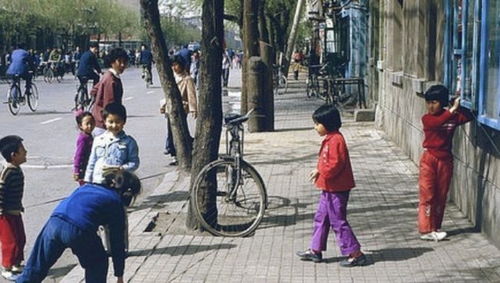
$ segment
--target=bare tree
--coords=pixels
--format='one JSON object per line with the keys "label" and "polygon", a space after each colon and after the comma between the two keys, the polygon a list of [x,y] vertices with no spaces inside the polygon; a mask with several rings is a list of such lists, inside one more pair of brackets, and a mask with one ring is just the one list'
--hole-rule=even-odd
{"label": "bare tree", "polygon": [[242,83],[241,106],[241,112],[245,113],[249,110],[247,106],[247,90],[249,86],[246,85],[246,76],[249,58],[253,56],[259,56],[259,37],[258,22],[259,0],[244,0],[243,5],[243,43],[244,47],[243,49],[244,53],[242,69]]}
{"label": "bare tree", "polygon": [[160,82],[165,95],[166,103],[166,110],[171,123],[173,138],[180,169],[185,172],[189,172],[191,168],[191,154],[192,146],[186,120],[186,114],[183,108],[181,96],[173,75],[171,67],[171,63],[168,57],[168,51],[163,34],[161,29],[159,12],[158,7],[158,0],[140,0],[141,8],[141,12],[143,16],[146,30],[151,40],[154,58],[157,63],[157,67],[159,75]]}
{"label": "bare tree", "polygon": [[[222,91],[221,86],[222,58],[224,35],[223,17],[224,7],[224,0],[204,0],[202,8],[202,35],[201,48],[202,52],[200,68],[200,92],[198,106],[198,115],[196,129],[196,137],[194,145],[193,160],[194,160],[191,173],[191,184],[204,166],[218,157],[218,153],[222,126],[222,99],[221,95]],[[215,205],[215,201],[216,188],[207,186],[204,197],[202,197],[204,210],[201,211],[207,211]],[[195,229],[200,228],[193,215],[191,206],[191,202],[186,223],[187,228]]]}

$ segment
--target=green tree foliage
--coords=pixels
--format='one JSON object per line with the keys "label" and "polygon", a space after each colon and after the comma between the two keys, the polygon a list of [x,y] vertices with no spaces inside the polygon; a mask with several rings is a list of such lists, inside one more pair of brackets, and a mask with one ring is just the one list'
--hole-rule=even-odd
{"label": "green tree foliage", "polygon": [[137,33],[139,24],[138,12],[129,10],[123,6],[116,0],[4,0],[0,0],[0,37],[13,41],[24,40],[28,37],[42,31],[48,31],[52,33],[74,37],[93,34],[106,34],[111,36],[119,34],[133,34]]}
{"label": "green tree foliage", "polygon": [[166,42],[169,47],[176,45],[180,45],[195,41],[201,41],[201,30],[197,27],[191,26],[182,22],[177,18],[174,17],[162,16],[161,21],[161,25],[163,33],[164,33]]}

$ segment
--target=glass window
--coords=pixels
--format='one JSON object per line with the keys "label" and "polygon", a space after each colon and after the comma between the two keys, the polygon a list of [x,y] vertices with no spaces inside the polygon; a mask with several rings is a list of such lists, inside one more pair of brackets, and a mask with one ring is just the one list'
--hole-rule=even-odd
{"label": "glass window", "polygon": [[[498,16],[500,12],[500,1],[489,1],[489,6],[487,10],[487,28],[488,32],[487,37],[485,55],[486,61],[487,73],[484,91],[484,97],[482,100],[482,109],[481,114],[486,116],[486,118],[496,120],[496,127],[500,126],[499,120],[500,120],[500,74],[499,70],[500,66],[500,19]],[[495,125],[493,120],[490,125]]]}
{"label": "glass window", "polygon": [[470,0],[464,5],[464,16],[465,18],[464,23],[465,31],[464,29],[465,45],[464,56],[463,60],[464,64],[462,88],[462,99],[470,103],[474,103],[474,101],[476,90],[475,84],[477,68],[474,62],[478,62],[478,58],[477,51],[480,49],[476,47],[477,41],[475,39],[479,33],[479,26],[474,19],[475,19],[475,1]]}
{"label": "glass window", "polygon": [[462,84],[461,80],[462,70],[462,56],[463,52],[462,39],[463,24],[462,7],[462,0],[453,0],[453,28],[452,32],[453,46],[453,55],[451,73],[452,74],[451,89],[450,90],[452,94],[461,94]]}

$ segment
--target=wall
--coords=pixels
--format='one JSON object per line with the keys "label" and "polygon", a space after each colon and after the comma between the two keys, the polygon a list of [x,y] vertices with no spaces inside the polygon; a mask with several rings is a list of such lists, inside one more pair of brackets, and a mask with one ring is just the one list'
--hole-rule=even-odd
{"label": "wall", "polygon": [[[376,5],[370,6],[370,28],[377,27],[379,31],[369,31],[371,38],[377,44],[370,44],[370,55],[369,82],[377,82],[369,86],[373,96],[378,98],[376,117],[376,126],[381,128],[417,165],[421,154],[423,134],[422,130],[421,117],[426,111],[422,94],[431,85],[443,81],[444,31],[445,22],[443,1],[439,0],[420,1],[416,0],[382,0]],[[500,248],[500,217],[495,216],[500,210],[500,158],[491,145],[487,135],[492,136],[500,148],[500,132],[477,125],[473,122],[461,127],[455,132],[454,143],[454,176],[450,193],[450,201],[454,202],[471,221],[473,230],[484,232]]]}

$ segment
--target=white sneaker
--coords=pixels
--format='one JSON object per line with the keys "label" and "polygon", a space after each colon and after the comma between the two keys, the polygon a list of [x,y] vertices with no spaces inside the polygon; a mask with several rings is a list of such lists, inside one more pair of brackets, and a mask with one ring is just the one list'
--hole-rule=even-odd
{"label": "white sneaker", "polygon": [[22,273],[23,271],[23,266],[21,265],[13,265],[11,269],[12,272],[15,273]]}
{"label": "white sneaker", "polygon": [[421,235],[420,239],[425,240],[433,241],[437,242],[443,240],[445,237],[446,239],[447,233],[445,232],[438,232],[434,231],[429,233]]}
{"label": "white sneaker", "polygon": [[20,276],[16,274],[15,274],[11,271],[7,270],[3,270],[1,273],[1,276],[7,280],[11,281],[15,281]]}

